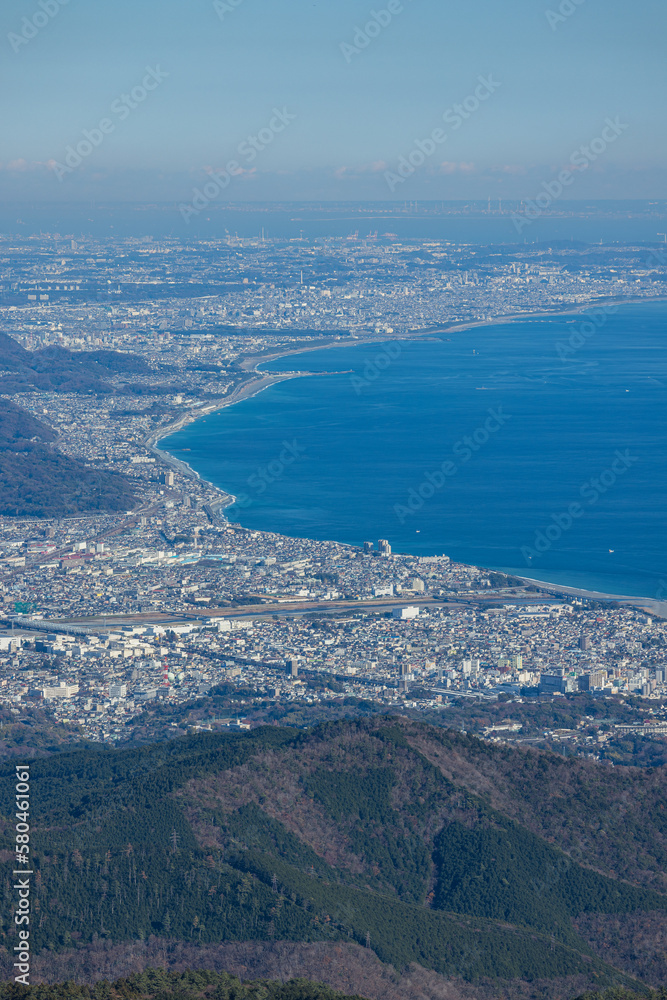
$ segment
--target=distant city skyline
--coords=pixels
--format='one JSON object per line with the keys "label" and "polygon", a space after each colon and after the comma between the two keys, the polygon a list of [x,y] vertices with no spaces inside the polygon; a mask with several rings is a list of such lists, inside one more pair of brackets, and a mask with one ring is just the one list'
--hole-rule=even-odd
{"label": "distant city skyline", "polygon": [[314,199],[339,200],[534,198],[564,170],[573,170],[563,198],[667,198],[667,143],[664,126],[664,3],[646,0],[639,11],[618,0],[514,0],[506,6],[487,0],[460,0],[445,7],[434,0],[340,0],[334,6],[300,0],[274,6],[265,0],[209,0],[189,6],[169,0],[159,5],[85,5],[75,0],[25,0],[5,6],[0,14],[5,84],[3,145],[0,157],[0,198],[5,201],[191,201],[211,171],[219,178],[218,201]]}

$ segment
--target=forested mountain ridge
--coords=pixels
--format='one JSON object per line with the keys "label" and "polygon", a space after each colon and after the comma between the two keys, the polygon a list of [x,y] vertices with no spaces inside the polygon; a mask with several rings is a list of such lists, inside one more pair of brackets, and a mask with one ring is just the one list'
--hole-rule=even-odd
{"label": "forested mountain ridge", "polygon": [[[53,985],[38,985],[28,988],[9,983],[0,984],[0,1000],[87,1000],[365,1000],[361,997],[346,995],[332,990],[323,984],[300,979],[283,983],[269,980],[241,982],[238,978],[226,974],[206,971],[167,972],[160,969],[148,969],[143,973],[120,979],[112,983],[101,982],[91,987],[70,982]],[[635,1000],[630,995],[626,1000]]]}
{"label": "forested mountain ridge", "polygon": [[[98,941],[178,941],[207,950],[220,942],[358,943],[400,971],[412,964],[463,980],[552,981],[572,976],[589,983],[630,983],[629,973],[659,984],[665,961],[659,935],[667,910],[659,868],[666,830],[664,774],[648,770],[614,769],[486,744],[466,736],[402,720],[376,719],[326,725],[309,732],[269,728],[238,736],[203,735],[126,751],[76,751],[33,762],[30,775],[33,784],[36,948],[78,954]],[[628,947],[596,949],[596,937],[585,933],[586,920],[640,925],[644,938],[658,928],[651,958],[639,968]],[[620,836],[628,798],[641,804],[634,844]],[[4,845],[9,846],[14,828],[9,799],[2,803]],[[6,915],[1,928],[5,947],[11,951],[13,930]],[[605,831],[601,847],[590,834],[595,822]],[[6,883],[4,914],[10,914],[11,888]]]}
{"label": "forested mountain ridge", "polygon": [[[312,840],[312,847],[336,864],[337,824],[352,789],[336,791],[340,784],[338,773],[356,767],[365,775],[361,783],[371,802],[367,807],[377,813],[388,773],[382,769],[388,755],[399,778],[391,793],[397,803],[421,814],[426,839],[435,835],[440,814],[420,801],[436,779],[450,810],[465,810],[464,792],[532,831],[582,864],[604,874],[667,893],[667,769],[615,769],[584,760],[490,744],[464,734],[404,720],[391,724],[377,720],[366,723],[336,723],[318,727],[278,768],[271,751],[224,775],[212,776],[189,790],[201,810],[210,789],[219,805],[231,810],[254,800],[269,815],[288,823],[296,834],[311,843],[312,832],[326,822],[327,842]],[[330,810],[338,793],[342,796],[335,817],[327,820],[321,808],[310,811],[302,827],[295,826],[302,811],[308,809],[305,798],[325,797]]]}
{"label": "forested mountain ridge", "polygon": [[73,352],[55,345],[34,352],[24,349],[14,338],[0,332],[0,367],[6,372],[11,372],[0,377],[0,391],[7,393],[29,391],[34,388],[49,392],[83,392],[108,393],[114,389],[105,379],[124,373],[146,374],[151,370],[143,359],[136,355],[107,350]]}
{"label": "forested mountain ridge", "polygon": [[[349,996],[333,990],[323,984],[301,979],[294,979],[284,982],[272,980],[242,981],[237,977],[205,970],[198,971],[170,972],[160,969],[148,969],[142,973],[119,979],[113,982],[101,981],[93,986],[81,985],[71,982],[48,985],[37,985],[28,988],[10,983],[0,983],[0,1000],[65,1000],[118,1000],[365,1000],[360,995]],[[601,992],[586,992],[575,1000],[667,1000],[667,989],[637,993],[622,987]]]}
{"label": "forested mountain ridge", "polygon": [[54,444],[57,436],[50,427],[7,399],[0,398],[0,514],[10,516],[30,516],[45,517],[64,516],[86,511],[113,511],[122,510],[133,505],[134,499],[131,483],[128,479],[85,464],[60,452]]}
{"label": "forested mountain ridge", "polygon": [[138,355],[110,350],[71,351],[54,344],[34,352],[25,349],[18,341],[0,332],[0,391],[5,398],[0,398],[0,515],[19,517],[60,517],[87,512],[115,512],[134,507],[135,498],[132,479],[68,456],[58,449],[57,436],[51,428],[6,398],[33,392],[99,395],[119,394],[138,395],[151,394],[159,390],[154,384],[129,377],[127,382],[119,377],[152,375],[152,370],[145,360]]}

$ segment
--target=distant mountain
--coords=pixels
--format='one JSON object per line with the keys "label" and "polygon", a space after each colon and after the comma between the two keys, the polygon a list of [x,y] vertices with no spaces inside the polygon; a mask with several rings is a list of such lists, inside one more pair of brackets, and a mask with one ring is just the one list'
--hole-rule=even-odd
{"label": "distant mountain", "polygon": [[37,440],[42,443],[53,442],[57,436],[52,429],[26,411],[5,399],[0,399],[0,448],[12,448],[25,446],[29,442]]}
{"label": "distant mountain", "polygon": [[[58,517],[87,512],[124,510],[134,502],[132,484],[123,477],[90,467],[50,446],[57,438],[52,429],[6,399],[0,398],[0,515],[12,516]],[[109,393],[115,390],[106,379],[119,374],[144,374],[150,370],[141,357],[112,351],[73,352],[54,346],[35,352],[29,352],[10,336],[0,332],[0,369],[11,374],[0,375],[0,394],[17,395],[35,390],[74,393]],[[138,394],[144,390],[136,386]]]}
{"label": "distant mountain", "polygon": [[9,516],[59,517],[84,512],[124,510],[135,502],[131,482],[123,477],[90,467],[79,461],[65,455],[52,446],[57,437],[51,428],[8,400],[0,398],[0,514]]}
{"label": "distant mountain", "polygon": [[[464,735],[411,722],[379,719],[323,725],[309,732],[266,727],[244,735],[201,735],[131,750],[82,750],[33,761],[31,775],[34,822],[34,938],[39,974],[46,979],[100,976],[100,970],[184,962],[263,976],[279,967],[370,997],[436,996],[454,976],[458,996],[488,997],[493,984],[509,997],[554,997],[608,985],[640,988],[637,979],[656,985],[667,980],[664,933],[667,910],[667,788],[663,769],[617,769],[548,754],[490,745]],[[4,850],[10,852],[14,833],[11,770],[6,765],[2,791]],[[11,955],[15,928],[5,916],[0,941]],[[12,913],[12,882],[6,881],[2,913]]]}
{"label": "distant mountain", "polygon": [[9,394],[28,390],[32,387],[51,392],[110,393],[114,388],[105,380],[114,375],[125,374],[147,374],[151,370],[142,358],[136,355],[106,350],[72,352],[59,346],[50,346],[36,352],[26,351],[15,339],[0,332],[0,369],[13,373],[0,378],[0,392]]}

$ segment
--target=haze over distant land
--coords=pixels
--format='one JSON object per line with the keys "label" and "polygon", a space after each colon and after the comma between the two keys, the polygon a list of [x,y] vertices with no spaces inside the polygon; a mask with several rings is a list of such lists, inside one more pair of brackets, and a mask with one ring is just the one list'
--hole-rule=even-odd
{"label": "haze over distant land", "polygon": [[257,0],[186,5],[172,0],[159,4],[83,5],[52,0],[49,14],[5,5],[0,13],[0,29],[12,85],[3,112],[5,142],[0,173],[0,198],[18,201],[189,201],[194,187],[207,181],[207,172],[230,173],[230,182],[218,196],[223,200],[327,199],[532,198],[564,168],[573,165],[576,173],[567,198],[665,198],[666,134],[661,126],[666,88],[664,50],[665,7],[659,0],[642,0],[641,15],[622,0],[553,5],[525,1],[461,0],[444,6],[435,0],[392,0],[374,8],[348,0],[331,5],[292,0],[285,6]]}
{"label": "haze over distant land", "polygon": [[582,250],[585,244],[649,244],[659,250],[667,224],[667,202],[640,201],[576,202],[562,200],[524,226],[526,206],[522,201],[482,201],[331,202],[212,202],[204,212],[185,221],[174,203],[120,203],[32,202],[28,204],[0,203],[0,229],[21,238],[36,236],[70,239],[135,237],[149,240],[170,238],[184,241],[250,239],[286,239],[307,241],[332,239],[433,240],[464,244],[501,245],[514,244],[561,244]]}

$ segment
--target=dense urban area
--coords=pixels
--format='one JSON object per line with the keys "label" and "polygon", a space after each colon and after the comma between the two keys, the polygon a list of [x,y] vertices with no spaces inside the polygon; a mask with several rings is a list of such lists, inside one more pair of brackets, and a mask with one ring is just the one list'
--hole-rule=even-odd
{"label": "dense urban area", "polygon": [[[209,727],[249,728],[267,722],[295,725],[371,712],[410,715],[483,734],[489,740],[528,742],[619,763],[661,763],[667,749],[667,633],[659,608],[574,596],[436,556],[420,558],[391,552],[391,538],[359,547],[251,531],[229,521],[225,511],[235,500],[159,449],[159,440],[186,423],[295,373],[257,372],[258,363],[309,347],[366,340],[380,342],[538,312],[612,308],[620,302],[664,295],[667,255],[641,247],[580,245],[489,247],[403,241],[389,234],[367,239],[285,240],[228,238],[216,241],[39,237],[0,239],[2,449],[19,465],[6,466],[8,479],[24,477],[1,497],[0,562],[4,631],[0,631],[1,739],[20,748],[24,732],[48,725],[67,739],[125,742]],[[51,477],[39,481],[38,458]]]}

